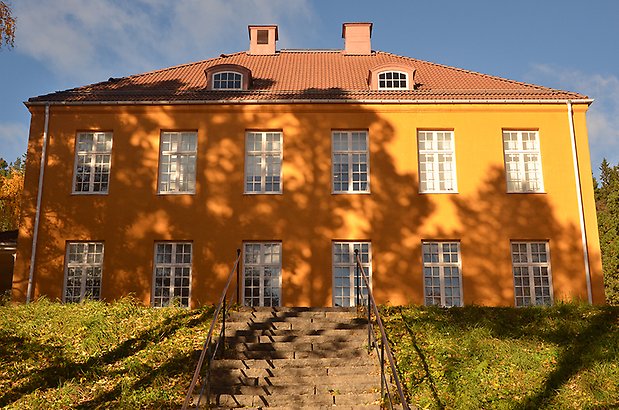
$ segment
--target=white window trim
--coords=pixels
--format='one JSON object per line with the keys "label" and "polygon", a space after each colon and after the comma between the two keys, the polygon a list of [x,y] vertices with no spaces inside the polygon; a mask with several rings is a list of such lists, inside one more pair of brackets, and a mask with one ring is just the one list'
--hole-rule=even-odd
{"label": "white window trim", "polygon": [[[456,143],[455,138],[455,134],[453,130],[417,130],[417,149],[418,159],[419,191],[420,194],[458,194],[457,168],[456,150],[455,147]],[[421,188],[422,184],[420,167],[421,165],[421,157],[422,151],[419,144],[419,132],[432,133],[434,139],[436,136],[436,132],[451,133],[452,148],[451,151],[442,150],[424,150],[423,154],[429,153],[433,154],[444,153],[451,153],[452,157],[452,172],[453,190],[429,190],[431,189],[423,190]],[[438,177],[438,162],[434,162],[435,166],[433,173],[436,181],[441,181]]]}
{"label": "white window trim", "polygon": [[[540,137],[539,131],[535,130],[519,129],[502,129],[502,139],[504,158],[504,167],[507,193],[545,193],[544,176],[543,172]],[[514,190],[510,189],[509,185],[507,165],[507,155],[518,155],[520,168],[524,173],[525,167],[524,155],[529,154],[533,154],[533,153],[538,155],[540,182],[540,188],[537,190]],[[505,133],[513,133],[513,132],[517,133],[519,147],[522,147],[522,133],[525,132],[529,133],[532,132],[536,134],[535,146],[535,150],[523,150],[525,149],[509,150],[509,151],[505,149]],[[523,183],[529,181],[525,179],[521,181]]]}
{"label": "white window trim", "polygon": [[[371,194],[371,179],[370,156],[370,144],[369,131],[365,130],[333,130],[331,134],[331,182],[332,194]],[[353,184],[352,169],[352,158],[353,154],[360,154],[365,152],[367,160],[367,190],[363,190],[355,191],[351,189]],[[334,172],[335,158],[336,153],[339,154],[347,153],[349,175],[348,186],[348,190],[344,191],[336,191],[335,188]],[[335,151],[333,141],[333,133],[348,133],[348,146],[351,148],[347,151]],[[352,132],[363,132],[366,136],[366,145],[367,149],[364,151],[356,150],[352,150]]]}
{"label": "white window trim", "polygon": [[[372,245],[371,241],[361,241],[337,240],[332,242],[332,270],[331,274],[332,288],[332,306],[336,307],[336,294],[335,271],[335,267],[348,267],[349,269],[353,269],[351,276],[350,296],[351,307],[356,307],[356,293],[355,289],[356,285],[355,280],[356,270],[356,260],[354,257],[354,245],[359,245],[368,244],[368,260],[367,264],[362,263],[370,285],[370,290],[373,290],[373,281],[372,268],[373,262],[372,249]],[[335,246],[341,244],[347,244],[352,258],[351,263],[335,263]],[[365,283],[361,274],[360,273],[361,289],[365,288]],[[364,298],[363,293],[360,298]]]}
{"label": "white window trim", "polygon": [[[212,90],[243,90],[243,85],[244,77],[242,73],[235,71],[217,71],[212,74],[212,81],[211,86]],[[215,85],[215,77],[221,74],[235,74],[240,75],[240,87],[238,88],[216,88]]]}
{"label": "white window trim", "polygon": [[[282,241],[247,241],[243,242],[242,255],[242,265],[241,270],[242,274],[241,281],[241,287],[242,305],[245,306],[245,281],[245,270],[246,266],[245,259],[246,245],[260,245],[260,257],[262,258],[264,254],[263,249],[265,245],[279,245],[280,254],[279,267],[280,271],[279,278],[279,303],[278,308],[284,306],[283,301],[283,290],[282,286],[283,268],[283,246]],[[259,298],[263,303],[259,306],[264,306],[264,286],[259,287]],[[267,266],[271,266],[274,264],[267,264],[261,261],[256,264],[250,264],[247,266],[257,266],[261,268]]]}
{"label": "white window trim", "polygon": [[[244,194],[253,195],[281,195],[283,192],[283,132],[279,131],[247,131],[245,135],[245,156],[244,177],[243,182]],[[253,134],[261,134],[262,138],[262,147],[263,149],[260,153],[262,161],[261,174],[261,191],[247,191],[247,183],[248,153],[247,138],[250,133]],[[269,133],[273,134],[275,133],[279,134],[280,139],[279,144],[280,148],[279,153],[280,166],[279,181],[279,191],[265,191],[266,183],[266,161],[267,153],[264,149],[266,141],[266,134]]]}
{"label": "white window trim", "polygon": [[[403,71],[395,70],[385,70],[385,71],[378,72],[376,77],[377,81],[377,89],[380,90],[406,90],[410,89],[409,84],[409,74]],[[388,73],[397,73],[405,76],[406,86],[404,87],[381,87],[380,84],[381,79],[380,78],[381,74],[385,74]]]}
{"label": "white window trim", "polygon": [[[422,241],[422,273],[424,297],[424,305],[428,306],[426,300],[425,272],[423,272],[424,268],[429,267],[439,267],[439,272],[441,307],[461,307],[464,303],[462,276],[462,268],[461,245],[459,241]],[[447,267],[457,267],[458,269],[460,300],[460,305],[447,305],[445,302],[446,297],[445,292],[445,281],[444,268]],[[431,244],[438,244],[439,248],[439,262],[427,262],[423,261],[423,245],[429,245]],[[458,258],[458,263],[444,262],[444,256],[440,246],[443,244],[457,244]]]}
{"label": "white window trim", "polygon": [[[157,264],[157,244],[173,244],[172,257],[174,257],[177,245],[182,244],[182,245],[189,244],[191,245],[191,262],[189,265],[189,288],[188,305],[186,308],[191,308],[192,300],[193,275],[194,253],[194,244],[190,241],[155,241],[153,251],[153,264],[151,288],[151,307],[162,308],[155,306],[156,271],[158,267],[175,267],[187,265],[182,263],[179,264],[174,262],[168,263]],[[174,276],[171,276],[170,283],[170,291],[174,290]],[[170,297],[171,301],[174,297]]]}
{"label": "white window trim", "polygon": [[[554,295],[553,288],[551,259],[549,241],[541,241],[510,241],[510,255],[512,263],[512,276],[514,295],[514,307],[526,307],[528,305],[520,306],[517,304],[516,285],[515,276],[513,270],[514,267],[526,267],[529,279],[530,299],[531,304],[529,306],[546,306],[544,305],[539,305],[535,303],[535,292],[534,275],[532,270],[534,266],[541,267],[547,267],[548,275],[548,279],[549,293],[551,305],[554,304]],[[512,245],[515,244],[525,244],[527,249],[527,260],[530,262],[524,263],[521,262],[516,264],[513,261],[513,256]],[[547,262],[532,262],[532,257],[531,244],[545,244],[546,255],[547,257]]]}
{"label": "white window trim", "polygon": [[[111,178],[112,160],[113,142],[114,140],[112,132],[100,131],[85,131],[76,133],[75,144],[75,149],[72,185],[71,190],[72,195],[108,195],[110,186]],[[109,170],[107,189],[104,191],[93,191],[92,188],[94,184],[94,179],[93,181],[94,174],[91,174],[91,181],[89,181],[89,191],[76,191],[77,168],[78,164],[78,158],[80,154],[87,154],[96,158],[96,155],[103,155],[107,154],[110,155]],[[104,151],[100,152],[94,151],[79,151],[79,136],[86,134],[111,134],[111,146],[109,151]]]}
{"label": "white window trim", "polygon": [[[100,266],[101,270],[99,293],[99,298],[94,300],[101,300],[101,297],[103,289],[103,276],[105,252],[105,243],[102,241],[68,241],[66,244],[65,256],[64,273],[63,288],[62,299],[63,303],[67,303],[66,296],[68,275],[69,263],[70,245],[74,244],[95,245],[100,244],[102,245],[101,260],[101,264],[94,264],[80,263],[77,265],[92,267]],[[80,292],[80,302],[85,300],[85,285],[86,283],[84,275],[82,278]],[[77,302],[69,302],[73,304]]]}
{"label": "white window trim", "polygon": [[[160,133],[159,146],[158,173],[157,190],[157,194],[162,195],[194,195],[196,192],[197,179],[198,147],[198,135],[197,131],[163,131]],[[175,154],[189,155],[193,154],[195,157],[195,162],[194,166],[195,168],[193,190],[181,191],[162,191],[161,186],[161,178],[162,172],[161,163],[164,152],[162,148],[162,138],[165,133],[182,133],[184,132],[191,132],[195,134],[196,140],[196,147],[195,151],[165,151],[166,155]],[[177,187],[179,182],[179,174],[177,171],[176,178]]]}

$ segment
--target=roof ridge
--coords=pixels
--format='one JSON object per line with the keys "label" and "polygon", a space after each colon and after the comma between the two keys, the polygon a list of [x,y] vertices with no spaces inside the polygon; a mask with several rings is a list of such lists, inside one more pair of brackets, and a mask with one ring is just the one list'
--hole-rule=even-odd
{"label": "roof ridge", "polygon": [[485,77],[491,79],[509,83],[528,87],[542,90],[553,91],[557,91],[572,92],[562,90],[529,83],[524,82],[503,77],[492,75],[480,72],[452,66],[420,59],[383,51],[376,51],[376,53],[381,53],[408,60],[418,61],[427,64],[434,66],[457,71],[469,74],[477,75]]}

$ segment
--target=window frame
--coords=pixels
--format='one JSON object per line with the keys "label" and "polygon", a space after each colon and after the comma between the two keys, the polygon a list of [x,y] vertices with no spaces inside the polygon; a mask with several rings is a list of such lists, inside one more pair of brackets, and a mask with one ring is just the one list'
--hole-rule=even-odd
{"label": "window frame", "polygon": [[[113,131],[77,131],[75,139],[73,174],[71,192],[74,195],[105,195],[109,194],[111,178],[113,143]],[[89,164],[92,170],[96,169],[97,162],[95,158],[99,155],[109,155],[109,160],[107,163],[108,170],[107,175],[108,176],[106,189],[101,191],[95,191],[93,190],[95,182],[95,172],[89,172],[88,191],[77,191],[76,188],[78,172],[78,159],[80,155],[86,155],[90,157]],[[103,151],[96,151],[96,143],[92,144],[95,146],[95,150],[85,151],[79,151],[80,141],[80,137],[88,134],[97,135],[110,135],[110,145],[109,150]]]}
{"label": "window frame", "polygon": [[[159,147],[158,178],[157,185],[157,195],[195,195],[196,191],[198,150],[198,132],[194,130],[171,131],[163,130],[160,132]],[[177,155],[176,164],[177,170],[175,173],[175,184],[178,188],[180,181],[180,176],[179,165],[181,161],[181,157],[189,156],[193,155],[194,159],[193,168],[194,168],[192,184],[188,183],[188,184],[193,186],[193,189],[180,191],[181,190],[167,191],[162,190],[162,176],[163,172],[162,167],[162,161],[164,154],[170,156]],[[170,150],[166,151],[163,150],[163,140],[164,134],[178,134],[182,139],[182,134],[193,134],[195,138],[195,146],[194,151],[182,150],[180,148],[181,143],[177,141],[177,150],[175,151]],[[168,187],[170,184],[171,178],[168,182]],[[173,164],[171,160],[169,164]]]}
{"label": "window frame", "polygon": [[[276,131],[266,131],[248,130],[245,134],[245,158],[244,169],[243,188],[244,194],[253,195],[258,195],[262,194],[271,195],[278,195],[283,194],[283,132],[278,130]],[[250,134],[261,134],[261,151],[250,151],[254,153],[252,156],[260,156],[261,160],[260,185],[260,191],[248,191],[247,186],[248,188],[248,169],[249,163],[248,159],[251,154],[248,148],[248,141]],[[266,191],[267,163],[267,157],[276,157],[279,161],[279,190]],[[277,151],[266,151],[266,140],[268,134],[279,134],[279,152],[277,156]]]}
{"label": "window frame", "polygon": [[[187,306],[182,305],[182,300],[183,296],[177,297],[180,299],[180,306],[186,308],[191,308],[192,297],[192,293],[194,250],[193,241],[155,241],[153,251],[153,265],[151,289],[151,306],[157,308],[168,307],[173,300],[178,296],[172,296],[176,289],[174,282],[176,278],[176,268],[189,267],[189,278],[187,302]],[[157,296],[156,291],[157,267],[166,268],[172,268],[170,275],[170,284],[167,288],[170,294],[168,297],[167,305],[158,306],[156,303],[157,298],[163,300],[164,296]],[[157,255],[158,245],[172,245],[171,255],[172,259],[170,263],[163,262],[158,264],[157,259]],[[176,252],[178,245],[190,245],[190,263],[183,262],[179,263],[175,262]],[[181,284],[180,289],[186,287]],[[179,277],[182,281],[183,276]],[[166,288],[162,286],[161,290]]]}
{"label": "window frame", "polygon": [[[279,292],[279,305],[271,307],[283,307],[283,289],[282,285],[283,269],[283,245],[282,241],[272,240],[268,241],[243,241],[242,256],[242,283],[241,285],[242,305],[256,307],[269,306],[264,304],[266,297],[264,293],[264,268],[270,266],[278,266],[279,268],[278,286]],[[257,267],[261,272],[259,281],[263,283],[257,287],[259,291],[258,296],[259,302],[258,306],[253,306],[253,300],[251,305],[246,305],[246,267]],[[268,263],[264,262],[264,257],[266,253],[264,251],[266,245],[279,245],[279,265],[272,263]],[[260,261],[256,263],[247,263],[246,258],[247,253],[246,248],[254,245],[258,245],[260,250],[259,255]],[[273,285],[269,288],[273,289]],[[252,299],[253,295],[249,298]],[[250,288],[256,288],[253,286]]]}
{"label": "window frame", "polygon": [[[514,307],[542,306],[550,306],[554,304],[554,296],[552,275],[551,260],[549,241],[545,240],[533,240],[529,241],[523,240],[512,240],[510,243],[510,251],[512,270],[512,279],[514,287]],[[537,267],[541,268],[545,267],[547,271],[548,286],[548,296],[551,302],[547,305],[544,303],[538,304],[536,300],[535,287],[536,289],[534,269]],[[518,305],[518,297],[516,289],[519,287],[516,282],[515,268],[526,268],[530,294],[528,298],[531,303]],[[542,243],[545,247],[546,262],[533,262],[532,253],[532,244],[541,245]],[[527,262],[514,262],[514,245],[526,245]],[[520,297],[524,299],[528,297],[524,295]],[[542,289],[545,287],[542,284]]]}
{"label": "window frame", "polygon": [[[331,184],[332,194],[371,194],[371,178],[370,155],[370,145],[369,130],[332,130],[331,135]],[[367,177],[366,181],[367,186],[367,190],[353,190],[352,188],[354,183],[355,183],[353,175],[353,155],[366,154],[366,160],[365,164],[367,169],[366,171]],[[335,187],[335,159],[336,155],[347,155],[348,177],[348,190],[336,190]],[[365,133],[366,150],[353,150],[352,139],[354,133]],[[347,150],[336,151],[334,142],[335,134],[347,134],[348,136],[347,140],[348,148]]]}
{"label": "window frame", "polygon": [[[222,71],[213,72],[212,76],[211,89],[214,90],[243,90],[243,86],[244,82],[243,74],[237,71],[229,70]],[[234,74],[240,76],[239,80],[239,87],[216,87],[216,81],[222,82],[223,80],[217,78],[223,74]],[[224,83],[228,84],[231,82],[235,83],[238,80],[234,79],[232,80],[226,79]]]}
{"label": "window frame", "polygon": [[[458,193],[457,169],[455,133],[454,130],[428,129],[417,129],[417,145],[418,179],[419,185],[418,189],[420,194],[454,194]],[[423,181],[422,179],[421,160],[422,155],[432,155],[433,159],[432,163],[434,168],[432,172],[433,177],[432,181],[439,185],[447,180],[439,178],[441,173],[439,166],[441,163],[438,159],[439,155],[451,154],[451,178],[453,190],[437,189],[422,189]],[[449,134],[451,138],[451,150],[438,149],[438,133]],[[420,134],[423,133],[432,135],[432,149],[429,150],[425,149],[422,152]],[[425,181],[427,186],[428,180]],[[443,162],[445,165],[447,162]]]}
{"label": "window frame", "polygon": [[[462,264],[461,245],[460,241],[443,240],[439,241],[424,240],[422,243],[422,272],[424,299],[424,306],[456,307],[460,307],[464,305],[462,274]],[[445,268],[458,268],[458,278],[459,304],[447,304],[446,299]],[[425,268],[439,268],[439,280],[440,304],[437,305],[428,303],[428,297],[426,283],[426,275]],[[457,246],[456,252],[458,261],[456,263],[452,262],[445,262],[445,252],[442,245],[455,245]],[[425,246],[431,246],[438,245],[438,262],[425,262]],[[449,287],[453,289],[454,285]],[[450,296],[453,298],[453,294]]]}
{"label": "window frame", "polygon": [[[67,288],[69,276],[68,274],[69,268],[76,267],[86,270],[88,268],[100,268],[99,283],[99,294],[98,298],[87,298],[91,300],[101,300],[101,296],[102,292],[105,249],[105,245],[104,241],[66,241],[63,287],[62,300],[63,303],[80,303],[86,299],[86,280],[87,276],[85,271],[80,276],[80,293],[78,301],[73,300],[67,301]],[[88,247],[92,245],[96,246],[101,245],[100,262],[96,263],[97,262],[88,263],[88,252],[82,254],[82,262],[77,262],[72,265],[69,259],[71,245],[80,245]],[[100,253],[95,253],[92,255],[96,255]]]}
{"label": "window frame", "polygon": [[[545,188],[542,161],[541,146],[539,131],[534,129],[502,129],[502,145],[504,157],[504,165],[506,188],[506,193],[545,193]],[[525,156],[536,154],[538,159],[536,165],[538,167],[536,171],[538,178],[539,187],[537,190],[525,189],[521,189],[517,190],[510,187],[510,173],[508,169],[508,155],[517,155],[519,167],[518,173],[520,177],[523,172],[525,177],[518,180],[521,186],[530,186],[531,180],[527,178],[526,164],[532,163],[525,161]],[[506,142],[505,137],[507,133],[516,133],[518,148],[514,150],[510,150],[506,149]],[[524,133],[533,133],[535,137],[534,149],[525,149],[522,137]]]}
{"label": "window frame", "polygon": [[[332,260],[331,278],[332,282],[332,307],[338,306],[335,299],[341,297],[336,294],[336,288],[344,286],[337,286],[336,277],[336,268],[348,268],[349,272],[348,276],[350,293],[348,296],[350,304],[342,307],[356,307],[356,261],[354,257],[354,250],[357,245],[360,249],[364,245],[368,245],[368,261],[363,263],[363,258],[362,251],[360,251],[360,258],[362,261],[362,266],[366,269],[366,273],[368,277],[370,288],[373,289],[373,282],[372,267],[373,263],[372,248],[372,242],[369,240],[333,240],[331,248]],[[350,255],[351,261],[347,263],[343,262],[336,263],[336,245],[344,245],[348,246],[348,254]],[[366,287],[362,277],[360,274],[361,288],[361,300],[362,305],[367,306],[367,297],[363,293],[363,289]],[[342,299],[346,296],[342,295]]]}
{"label": "window frame", "polygon": [[[377,73],[377,90],[392,90],[396,91],[405,90],[410,90],[409,83],[409,74],[406,72],[398,70],[385,70]],[[381,75],[385,75],[389,73],[393,74],[396,73],[400,75],[404,75],[405,79],[405,87],[386,87],[388,86],[381,87]],[[385,78],[383,81],[387,82],[388,81],[398,81],[398,82],[402,81],[401,79],[395,80],[393,79],[389,80]]]}

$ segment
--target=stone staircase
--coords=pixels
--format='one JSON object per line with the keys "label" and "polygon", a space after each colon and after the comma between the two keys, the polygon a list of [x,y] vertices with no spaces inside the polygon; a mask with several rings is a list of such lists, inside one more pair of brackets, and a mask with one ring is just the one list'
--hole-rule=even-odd
{"label": "stone staircase", "polygon": [[232,313],[226,324],[226,338],[227,348],[223,356],[214,361],[211,368],[211,408],[227,409],[241,407],[259,409],[268,407],[294,409],[306,408],[311,409],[333,408],[344,409],[380,409],[380,371],[375,353],[367,353],[367,320],[358,318],[356,308],[243,308],[238,312]]}

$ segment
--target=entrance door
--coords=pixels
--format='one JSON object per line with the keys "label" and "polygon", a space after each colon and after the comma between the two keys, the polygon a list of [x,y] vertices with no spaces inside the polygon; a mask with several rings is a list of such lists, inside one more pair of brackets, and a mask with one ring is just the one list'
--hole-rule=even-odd
{"label": "entrance door", "polygon": [[244,306],[280,306],[281,302],[281,242],[273,242],[271,243],[261,242],[244,243],[244,260],[243,269],[244,277],[243,281],[244,287]]}
{"label": "entrance door", "polygon": [[367,289],[361,275],[357,276],[357,272],[354,251],[358,250],[362,265],[371,285],[371,242],[333,242],[333,306],[339,306],[348,307],[357,305],[357,286],[360,290],[360,305],[367,305]]}

